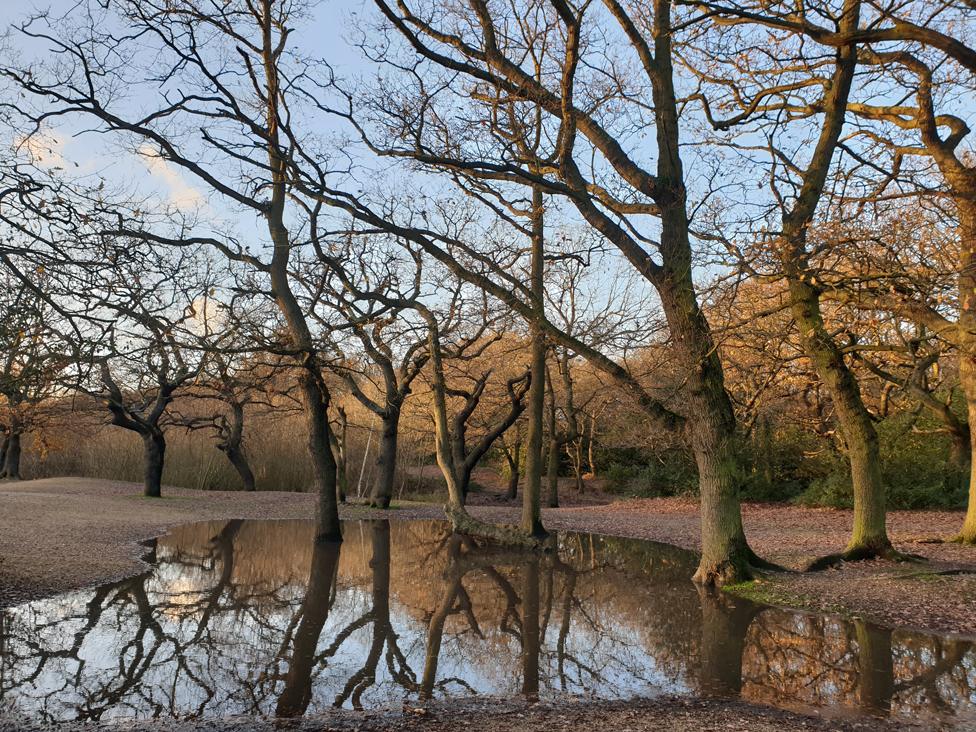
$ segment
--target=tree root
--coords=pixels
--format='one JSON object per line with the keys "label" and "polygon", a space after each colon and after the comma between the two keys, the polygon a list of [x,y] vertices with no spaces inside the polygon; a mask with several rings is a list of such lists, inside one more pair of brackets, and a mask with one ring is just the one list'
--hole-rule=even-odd
{"label": "tree root", "polygon": [[953,569],[939,570],[916,572],[896,576],[899,579],[912,579],[937,576],[953,576],[976,575],[976,569],[971,569],[955,568]]}
{"label": "tree root", "polygon": [[900,552],[889,544],[881,547],[859,546],[847,549],[843,552],[824,556],[814,560],[803,570],[806,572],[816,572],[838,567],[845,563],[878,559],[896,562],[927,561],[924,556]]}
{"label": "tree root", "polygon": [[961,534],[958,534],[947,540],[948,542],[960,544],[968,546],[976,546],[976,537],[972,537]]}
{"label": "tree root", "polygon": [[749,565],[757,570],[764,571],[770,571],[788,573],[792,573],[795,571],[788,568],[765,559],[758,555],[750,548],[748,548],[748,561]]}
{"label": "tree root", "polygon": [[767,572],[793,572],[790,569],[764,559],[755,553],[747,544],[732,558],[726,560],[717,566],[705,567],[700,565],[693,578],[694,582],[700,586],[720,588],[725,585],[747,582],[763,577]]}
{"label": "tree root", "polygon": [[484,538],[506,546],[536,549],[544,546],[548,537],[546,533],[538,534],[528,534],[520,528],[515,526],[494,524],[481,521],[475,518],[462,508],[446,505],[444,511],[452,523],[453,529],[457,533]]}

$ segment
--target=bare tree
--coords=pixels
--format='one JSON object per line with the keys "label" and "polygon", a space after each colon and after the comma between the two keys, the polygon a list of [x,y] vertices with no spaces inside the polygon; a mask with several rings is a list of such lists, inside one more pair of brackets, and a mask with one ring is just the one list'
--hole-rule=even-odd
{"label": "bare tree", "polygon": [[[297,198],[288,168],[303,157],[307,138],[299,132],[291,104],[300,104],[290,81],[306,62],[290,50],[291,20],[301,18],[302,7],[276,0],[229,4],[220,8],[195,0],[138,2],[126,0],[103,7],[96,2],[79,4],[71,15],[55,24],[47,15],[29,20],[18,30],[58,58],[57,66],[7,64],[0,75],[27,95],[20,111],[26,129],[59,118],[79,120],[132,145],[142,158],[176,170],[204,188],[210,201],[250,215],[257,229],[240,234],[227,222],[178,209],[175,223],[159,222],[152,209],[122,209],[106,235],[131,237],[159,247],[210,248],[251,271],[260,290],[275,302],[283,318],[302,396],[324,540],[341,537],[336,501],[336,460],[330,447],[329,396],[318,342],[310,327],[308,301],[302,302],[297,252],[309,235],[309,207]],[[142,94],[139,108],[113,92],[117,89]],[[264,256],[245,243],[262,228]]]}
{"label": "bare tree", "polygon": [[[702,496],[703,556],[697,579],[706,584],[746,578],[758,560],[745,542],[738,500],[739,452],[736,447],[735,421],[711,332],[699,304],[692,271],[693,251],[672,61],[673,28],[671,3],[657,0],[652,7],[632,12],[613,0],[603,3],[603,12],[558,0],[538,6],[501,8],[475,1],[470,7],[438,5],[436,13],[410,4],[393,5],[377,0],[378,11],[405,42],[403,53],[416,57],[405,64],[388,46],[376,52],[399,68],[406,68],[401,89],[388,86],[360,109],[351,95],[346,109],[333,109],[356,126],[376,154],[408,158],[434,171],[476,170],[516,184],[540,186],[546,193],[563,198],[656,288],[670,327],[675,351],[688,376],[678,412],[652,397],[619,364],[552,327],[546,333],[629,385],[646,411],[665,429],[684,430],[698,462]],[[319,188],[322,199],[353,214],[367,225],[392,227],[460,275],[480,285],[528,319],[533,308],[519,297],[525,290],[491,282],[454,261],[444,237],[426,227],[391,222],[359,201],[329,186]],[[531,156],[475,138],[482,128],[505,124],[506,117],[495,114],[498,99],[507,106],[512,100],[537,111],[545,121],[547,149]],[[621,141],[619,127],[626,124],[626,109],[638,117],[651,109],[658,153],[653,174]],[[645,86],[640,89],[616,70],[591,80],[582,70],[601,65],[588,56],[617,57],[624,51],[618,47],[602,56],[596,38],[624,39]],[[464,104],[475,123],[469,128],[445,123],[457,115],[443,113],[439,104]],[[435,95],[423,80],[423,73],[437,74],[447,72]],[[648,236],[641,217],[653,217],[660,225],[660,239]],[[535,58],[543,59],[547,74],[542,82],[534,77]],[[612,105],[616,120],[600,115]],[[606,186],[597,176],[613,180]]]}
{"label": "bare tree", "polygon": [[51,321],[58,316],[33,290],[6,272],[0,294],[0,308],[5,314],[0,327],[0,395],[4,400],[0,413],[0,478],[16,480],[21,478],[22,437],[33,429],[42,417],[43,402],[55,396],[60,374],[65,366],[66,356],[57,350],[60,344]]}

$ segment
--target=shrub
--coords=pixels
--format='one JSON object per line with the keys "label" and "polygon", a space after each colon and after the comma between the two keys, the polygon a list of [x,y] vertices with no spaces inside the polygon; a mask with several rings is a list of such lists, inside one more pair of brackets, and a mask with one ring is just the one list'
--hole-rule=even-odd
{"label": "shrub", "polygon": [[678,450],[671,450],[652,457],[645,465],[613,462],[604,472],[606,491],[616,494],[635,497],[656,497],[680,495],[697,492],[697,475],[694,463],[686,452]]}
{"label": "shrub", "polygon": [[[900,414],[882,421],[877,426],[882,466],[882,475],[886,486],[888,507],[892,509],[958,509],[966,506],[969,476],[967,469],[952,465],[949,458],[950,444],[947,435],[931,431],[937,426],[910,414]],[[825,474],[811,481],[808,488],[795,499],[801,505],[847,508],[853,507],[853,490],[849,467],[845,459],[839,456],[831,461]]]}

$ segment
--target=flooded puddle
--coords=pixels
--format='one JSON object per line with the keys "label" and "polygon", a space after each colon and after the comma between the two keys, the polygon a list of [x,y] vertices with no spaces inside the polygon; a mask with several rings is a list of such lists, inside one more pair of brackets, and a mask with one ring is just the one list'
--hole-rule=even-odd
{"label": "flooded puddle", "polygon": [[155,543],[153,570],[124,581],[0,611],[0,710],[35,720],[226,716],[240,714],[293,716],[331,708],[394,708],[428,699],[478,694],[554,698],[564,695],[611,699],[663,694],[716,695],[833,715],[882,715],[932,721],[961,730],[976,726],[976,648],[971,640],[880,629],[864,623],[776,609],[697,590],[691,582],[695,556],[667,545],[578,534],[559,534],[558,551],[544,556],[476,546],[468,539],[450,535],[444,522],[346,521],[343,545],[315,544],[312,521],[232,521],[184,526]]}

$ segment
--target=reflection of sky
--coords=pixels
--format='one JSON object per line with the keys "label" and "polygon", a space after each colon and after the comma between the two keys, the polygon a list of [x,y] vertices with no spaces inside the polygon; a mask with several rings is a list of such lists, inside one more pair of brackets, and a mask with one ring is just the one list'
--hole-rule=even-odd
{"label": "reflection of sky", "polygon": [[[234,561],[252,581],[229,585],[213,600],[224,565],[208,540],[212,529],[186,533],[176,548],[162,542],[157,552],[160,563],[151,575],[110,586],[108,591],[82,591],[19,606],[4,613],[0,646],[0,709],[48,719],[272,714],[285,685],[293,634],[305,595],[308,555],[298,560],[294,549],[307,550],[303,539],[269,558],[267,550],[307,527],[291,522],[246,522],[235,543]],[[695,693],[709,653],[713,662],[741,664],[742,694],[748,699],[794,709],[855,710],[862,701],[859,639],[848,622],[836,618],[768,609],[756,614],[745,631],[742,657],[728,653],[727,638],[720,638],[719,651],[704,647],[697,593],[672,579],[681,569],[670,554],[660,562],[652,545],[634,542],[597,548],[597,562],[563,551],[560,560],[577,568],[573,584],[556,572],[547,583],[545,560],[540,567],[540,693],[546,698],[565,694],[609,698]],[[519,622],[500,623],[507,602],[498,586],[481,568],[472,568],[463,579],[481,634],[473,632],[463,612],[448,616],[439,657],[435,696],[518,695],[522,688],[521,641],[511,630]],[[976,712],[976,655],[969,641],[897,632],[889,641],[892,713],[908,717],[938,716],[938,705],[963,730]],[[320,655],[355,625],[330,656],[313,665],[309,712],[326,711],[341,694],[346,707],[352,705],[345,686],[362,670],[373,642],[373,585],[367,562],[372,554],[370,532],[350,527],[340,558],[334,601],[316,646]],[[429,619],[445,588],[443,554],[428,558],[432,538],[403,521],[390,530],[390,618],[395,644],[416,683],[423,673]],[[417,699],[417,686],[403,685],[387,664],[401,669],[387,644],[359,701],[366,708],[394,708]],[[500,564],[495,569],[519,595],[515,614],[522,614],[523,575],[520,567]],[[565,643],[559,643],[566,589],[574,587]]]}
{"label": "reflection of sky", "polygon": [[[221,596],[219,609],[209,618],[201,640],[194,638],[220,571],[220,561],[189,562],[191,554],[159,551],[160,565],[144,585],[152,611],[149,626],[142,629],[132,594],[111,592],[114,600],[83,639],[75,659],[57,657],[86,626],[85,613],[93,592],[79,592],[14,608],[10,613],[5,703],[26,714],[64,720],[105,708],[105,699],[117,694],[119,699],[101,714],[102,718],[162,715],[272,713],[288,665],[280,653],[286,631],[294,623],[305,586],[291,583],[276,589],[264,587],[247,602],[238,602],[253,590],[242,585]],[[581,694],[612,698],[691,690],[686,680],[660,668],[653,649],[646,648],[639,628],[611,605],[603,606],[593,597],[580,597],[581,608],[574,609],[564,646],[565,674],[560,679],[557,652],[560,612],[555,606],[547,626],[541,628],[540,681],[542,692]],[[492,618],[479,618],[483,639],[468,630],[461,614],[449,617],[439,659],[436,696],[477,694],[516,695],[522,686],[520,640],[492,625]],[[364,662],[372,641],[372,623],[353,632],[324,666],[316,666],[310,711],[327,709]],[[353,585],[340,571],[335,601],[319,640],[318,651],[326,649],[343,630],[371,611],[371,588],[367,579]],[[423,670],[427,627],[421,613],[397,600],[395,586],[391,588],[390,615],[398,647],[418,679]],[[373,684],[361,697],[364,707],[396,706],[416,693],[404,689],[389,671],[384,649]],[[472,581],[477,569],[465,577],[476,613],[485,585]],[[153,656],[132,687],[126,687],[125,677],[149,653]],[[43,652],[53,653],[36,676],[20,686],[19,680],[34,673]]]}

